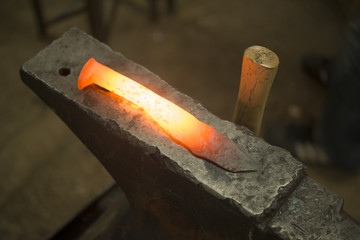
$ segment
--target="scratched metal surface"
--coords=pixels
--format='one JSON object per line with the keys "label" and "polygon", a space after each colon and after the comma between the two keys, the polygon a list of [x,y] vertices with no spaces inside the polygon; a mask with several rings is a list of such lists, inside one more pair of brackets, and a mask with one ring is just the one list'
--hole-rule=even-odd
{"label": "scratched metal surface", "polygon": [[273,219],[269,225],[277,235],[284,239],[323,239],[321,240],[330,239],[360,239],[360,228],[357,222],[347,215],[343,210],[343,199],[320,184],[309,178],[306,178],[283,205]]}
{"label": "scratched metal surface", "polygon": [[[341,198],[307,177],[303,166],[282,149],[271,146],[244,128],[222,120],[209,112],[193,99],[177,91],[154,74],[77,29],[72,29],[24,64],[21,70],[22,79],[31,88],[50,106],[98,158],[124,190],[139,221],[137,225],[143,231],[142,225],[149,225],[154,234],[153,239],[218,239],[236,239],[240,238],[267,239],[353,239],[359,235],[359,225],[343,212]],[[195,157],[182,147],[171,141],[151,119],[131,103],[111,93],[92,87],[82,91],[77,90],[77,77],[83,65],[90,57],[130,77],[184,108],[201,120],[226,135],[244,148],[261,166],[256,172],[234,173],[228,172],[204,160]],[[144,224],[150,215],[160,220],[154,225]],[[70,68],[70,73],[64,77],[58,73],[61,68]],[[171,236],[161,231],[169,228]],[[171,225],[177,226],[171,230]]]}
{"label": "scratched metal surface", "polygon": [[[279,199],[287,195],[304,175],[304,167],[284,150],[269,145],[260,139],[229,122],[222,120],[210,113],[196,101],[174,89],[158,77],[143,67],[127,59],[122,55],[113,51],[107,46],[76,29],[71,29],[60,38],[23,65],[22,70],[43,81],[52,89],[65,95],[68,99],[83,104],[85,108],[95,112],[104,119],[113,123],[117,126],[128,130],[135,137],[148,144],[157,148],[164,155],[177,166],[177,171],[181,171],[185,174],[190,174],[195,180],[220,197],[231,199],[238,208],[246,215],[261,219],[264,213],[277,206]],[[261,162],[262,166],[256,173],[231,173],[223,170],[205,161],[192,156],[187,150],[174,143],[160,132],[157,126],[148,119],[144,120],[139,109],[134,109],[132,105],[125,101],[119,102],[114,97],[110,99],[102,92],[89,90],[81,91],[77,90],[77,77],[83,65],[91,57],[143,84],[154,91],[184,108],[201,120],[223,133],[245,148],[257,161]],[[67,76],[60,76],[58,70],[63,67],[71,68],[71,73]]]}

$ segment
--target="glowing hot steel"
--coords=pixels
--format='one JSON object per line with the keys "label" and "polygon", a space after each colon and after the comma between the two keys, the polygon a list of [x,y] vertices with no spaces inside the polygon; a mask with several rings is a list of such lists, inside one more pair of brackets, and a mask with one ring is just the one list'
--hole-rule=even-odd
{"label": "glowing hot steel", "polygon": [[188,149],[193,154],[198,157],[204,158],[232,172],[243,171],[255,171],[257,167],[254,161],[249,161],[249,157],[231,140],[208,125],[200,121],[188,112],[171,102],[148,89],[142,85],[119,73],[99,63],[92,58],[84,65],[78,80],[78,88],[82,89],[91,84],[95,84],[112,92],[134,103],[146,111],[165,131],[174,141]]}

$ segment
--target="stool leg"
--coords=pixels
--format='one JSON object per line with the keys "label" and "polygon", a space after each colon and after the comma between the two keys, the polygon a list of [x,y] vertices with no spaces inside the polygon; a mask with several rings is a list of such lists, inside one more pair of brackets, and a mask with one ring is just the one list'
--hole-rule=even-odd
{"label": "stool leg", "polygon": [[46,35],[46,25],[44,19],[42,8],[41,4],[39,0],[31,0],[32,5],[35,13],[35,16],[37,23],[39,29],[38,30],[41,37],[47,36]]}
{"label": "stool leg", "polygon": [[150,8],[149,17],[151,22],[157,22],[158,20],[158,1],[156,0],[149,0],[149,10]]}
{"label": "stool leg", "polygon": [[167,10],[169,15],[170,15],[174,14],[176,10],[175,7],[175,0],[167,0]]}
{"label": "stool leg", "polygon": [[106,42],[107,38],[104,23],[102,7],[103,7],[102,2],[101,0],[87,0],[88,13],[90,26],[91,27],[91,31],[94,37],[103,42]]}

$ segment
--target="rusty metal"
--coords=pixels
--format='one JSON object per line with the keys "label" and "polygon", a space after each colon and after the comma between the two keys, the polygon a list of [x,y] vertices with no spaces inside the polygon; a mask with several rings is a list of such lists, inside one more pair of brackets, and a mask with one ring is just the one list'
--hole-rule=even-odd
{"label": "rusty metal", "polygon": [[[72,29],[23,65],[20,72],[23,81],[47,103],[83,142],[111,174],[127,196],[132,210],[131,231],[137,234],[137,238],[152,239],[309,239],[321,236],[321,239],[355,239],[360,236],[360,226],[343,212],[341,198],[307,177],[304,166],[296,160],[286,151],[268,144],[245,129],[227,121],[221,120],[191,98],[177,91],[150,71],[126,58],[90,36],[76,29]],[[133,107],[131,103],[122,100],[114,94],[94,89],[82,91],[77,90],[77,78],[85,62],[92,56],[112,68],[137,81],[185,109],[199,119],[227,136],[249,152],[251,156],[262,164],[256,172],[230,173],[204,160],[200,160],[158,131],[158,126],[143,115],[142,111]]]}

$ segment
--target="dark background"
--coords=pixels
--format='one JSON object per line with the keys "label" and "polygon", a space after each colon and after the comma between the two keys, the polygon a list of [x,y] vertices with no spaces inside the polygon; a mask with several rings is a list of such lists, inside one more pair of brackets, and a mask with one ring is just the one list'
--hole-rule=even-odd
{"label": "dark background", "polygon": [[[156,24],[149,21],[146,0],[127,1],[142,7],[138,8],[123,1],[116,10],[117,14],[110,33],[108,43],[113,49],[151,70],[176,88],[202,103],[207,109],[224,119],[230,120],[235,104],[240,79],[242,55],[245,49],[252,45],[263,45],[277,53],[280,59],[280,65],[265,111],[261,136],[271,143],[284,146],[286,127],[292,124],[315,122],[320,116],[327,91],[306,75],[301,68],[301,57],[313,53],[333,56],[339,50],[343,26],[352,15],[354,1],[336,0],[229,0],[225,1],[207,0],[182,0],[176,2],[176,13],[170,17],[166,12],[164,1],[159,0],[159,20]],[[60,227],[95,196],[103,191],[113,181],[97,161],[57,117],[21,82],[18,71],[21,65],[69,28],[75,26],[85,31],[90,31],[86,15],[79,15],[48,28],[49,39],[40,38],[30,1],[22,0],[4,1],[0,1],[0,52],[1,56],[0,71],[0,174],[0,235],[6,239],[42,239]],[[345,198],[345,211],[360,221],[360,175],[347,173],[337,169],[318,167],[308,167],[310,176]],[[73,3],[81,5],[82,1],[43,0],[45,17],[49,19],[65,11]],[[111,4],[105,0],[104,12],[108,12]]]}

